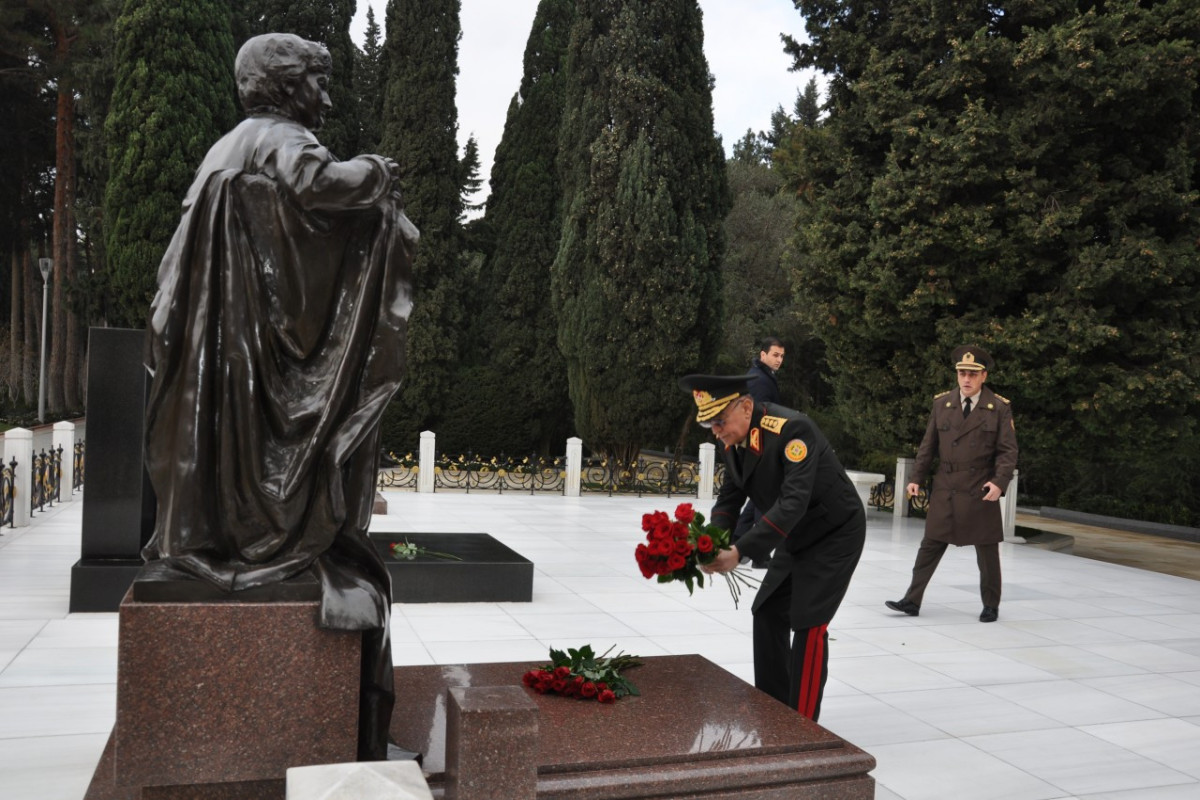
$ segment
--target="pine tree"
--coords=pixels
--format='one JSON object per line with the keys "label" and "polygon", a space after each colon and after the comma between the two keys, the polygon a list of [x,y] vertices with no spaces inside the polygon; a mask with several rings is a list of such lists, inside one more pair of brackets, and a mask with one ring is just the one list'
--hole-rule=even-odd
{"label": "pine tree", "polygon": [[408,326],[406,382],[389,408],[383,424],[384,445],[396,449],[415,449],[420,431],[437,428],[450,389],[459,349],[459,332],[462,327],[460,265],[462,230],[461,168],[458,153],[455,96],[458,44],[460,37],[459,0],[389,0],[386,15],[384,114],[380,152],[395,159],[400,166],[407,213],[422,233],[414,266],[414,310]]}
{"label": "pine tree", "polygon": [[564,190],[564,228],[552,275],[560,347],[566,360],[577,429],[590,448],[627,460],[644,445],[669,446],[689,409],[676,384],[682,374],[711,366],[720,338],[720,265],[724,244],[721,224],[730,204],[720,141],[713,134],[710,74],[703,53],[702,16],[695,0],[666,0],[651,4],[605,0],[579,0],[567,61],[566,111],[559,143]]}
{"label": "pine tree", "polygon": [[235,52],[245,40],[253,36],[273,32],[290,33],[324,45],[331,55],[332,73],[328,88],[332,109],[325,116],[319,135],[320,142],[339,158],[346,159],[363,152],[362,126],[359,106],[360,96],[355,90],[356,49],[350,35],[350,25],[355,12],[356,0],[249,0],[234,5]]}
{"label": "pine tree", "polygon": [[1013,401],[1021,446],[1021,490],[1043,501],[1194,524],[1199,500],[1200,320],[1200,213],[1195,186],[1200,154],[1194,123],[1200,92],[1200,19],[1183,0],[1145,3],[1121,0],[1083,8],[1069,1],[941,6],[908,2],[842,4],[801,0],[811,41],[789,46],[797,64],[832,72],[828,122],[806,138],[801,176],[812,188],[796,242],[798,302],[825,340],[839,408],[863,452],[896,453],[918,442],[932,393],[953,384],[945,361],[952,346],[966,341],[988,346],[998,363],[989,381]]}
{"label": "pine tree", "polygon": [[219,0],[127,0],[114,26],[116,71],[114,94],[106,125],[111,174],[104,201],[108,266],[113,300],[109,321],[120,326],[143,327],[155,287],[156,270],[180,217],[180,205],[195,171],[210,146],[235,123],[233,53],[228,4]]}

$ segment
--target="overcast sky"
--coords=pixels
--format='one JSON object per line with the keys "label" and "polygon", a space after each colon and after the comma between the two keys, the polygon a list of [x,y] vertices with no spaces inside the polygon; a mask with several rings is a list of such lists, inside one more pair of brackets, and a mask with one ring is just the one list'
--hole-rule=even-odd
{"label": "overcast sky", "polygon": [[[781,105],[790,112],[797,94],[812,74],[788,72],[792,60],[784,53],[780,34],[785,32],[800,40],[804,38],[803,20],[790,0],[698,0],[704,16],[706,58],[716,81],[713,96],[715,130],[722,136],[727,154],[748,128],[761,132],[769,127],[771,113]],[[461,0],[461,29],[457,94],[460,151],[469,136],[474,135],[478,142],[484,181],[481,195],[486,196],[491,163],[502,134],[508,104],[521,83],[523,53],[537,7],[538,0]],[[360,45],[365,31],[367,6],[373,6],[377,23],[385,29],[386,0],[359,0],[351,34]]]}

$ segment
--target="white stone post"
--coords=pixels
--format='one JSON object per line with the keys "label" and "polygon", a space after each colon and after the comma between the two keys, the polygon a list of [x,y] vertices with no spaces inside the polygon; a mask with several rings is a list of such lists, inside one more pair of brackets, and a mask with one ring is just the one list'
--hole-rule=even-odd
{"label": "white stone post", "polygon": [[699,471],[698,500],[713,501],[713,488],[715,472],[715,445],[709,441],[699,445],[699,461],[700,467]]}
{"label": "white stone post", "polygon": [[61,456],[60,465],[61,471],[59,491],[61,503],[73,500],[74,480],[73,470],[74,460],[74,441],[75,424],[68,421],[60,421],[53,424],[52,447],[56,452],[61,448]]}
{"label": "white stone post", "polygon": [[1018,487],[1019,470],[1014,470],[1012,478],[1004,494],[1000,499],[1004,541],[1020,542],[1024,541],[1015,535],[1015,519],[1017,511]]}
{"label": "white stone post", "polygon": [[17,465],[14,480],[13,521],[14,527],[22,527],[30,525],[31,509],[31,490],[33,459],[32,431],[24,428],[13,428],[6,432],[4,438],[4,463],[7,467],[15,458]]}
{"label": "white stone post", "polygon": [[418,475],[418,493],[430,493],[434,492],[436,449],[436,434],[431,431],[425,431],[420,434]]}
{"label": "white stone post", "polygon": [[581,488],[582,448],[582,440],[577,437],[571,437],[567,440],[566,463],[565,496],[572,497],[580,497]]}
{"label": "white stone post", "polygon": [[915,459],[900,457],[897,461],[895,477],[894,500],[894,507],[893,512],[898,516],[907,517],[909,513],[909,506],[906,488],[915,465]]}

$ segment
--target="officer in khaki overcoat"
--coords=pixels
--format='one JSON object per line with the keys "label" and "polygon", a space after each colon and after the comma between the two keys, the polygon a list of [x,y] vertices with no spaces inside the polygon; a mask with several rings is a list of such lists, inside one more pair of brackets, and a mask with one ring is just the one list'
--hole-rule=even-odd
{"label": "officer in khaki overcoat", "polygon": [[886,602],[887,608],[917,617],[925,590],[948,545],[975,546],[983,607],[980,622],[996,622],[1001,594],[1000,542],[1004,541],[999,501],[1016,468],[1018,448],[1009,401],[984,386],[992,360],[988,352],[976,346],[960,346],[951,355],[958,379],[958,388],[935,396],[927,428],[918,450],[912,482],[905,488],[909,496],[915,496],[933,467],[935,456],[938,462],[930,496],[925,531],[913,568],[912,581],[902,600]]}

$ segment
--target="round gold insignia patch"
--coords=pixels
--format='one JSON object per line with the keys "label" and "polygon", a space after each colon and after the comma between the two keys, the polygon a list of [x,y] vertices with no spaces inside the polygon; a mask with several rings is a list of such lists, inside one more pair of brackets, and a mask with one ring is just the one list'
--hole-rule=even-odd
{"label": "round gold insignia patch", "polygon": [[794,463],[798,463],[804,460],[807,455],[807,448],[804,442],[798,439],[795,439],[788,442],[785,448],[785,457],[790,461]]}

